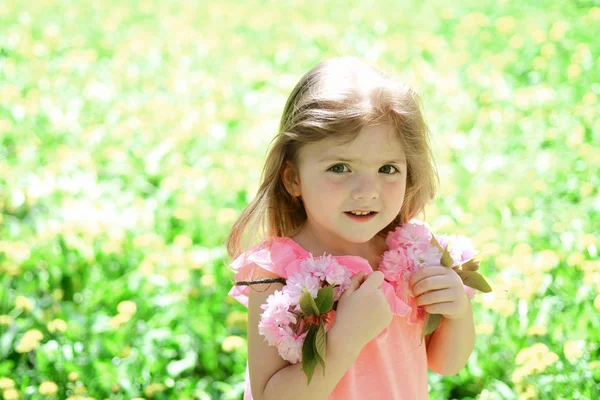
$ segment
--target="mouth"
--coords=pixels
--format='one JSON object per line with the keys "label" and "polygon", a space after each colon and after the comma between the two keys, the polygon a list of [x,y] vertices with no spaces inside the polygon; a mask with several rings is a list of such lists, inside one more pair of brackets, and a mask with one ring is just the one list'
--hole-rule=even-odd
{"label": "mouth", "polygon": [[367,213],[369,214],[361,215],[357,215],[350,212],[344,212],[348,217],[355,221],[366,221],[370,220],[376,216],[377,212],[371,211]]}

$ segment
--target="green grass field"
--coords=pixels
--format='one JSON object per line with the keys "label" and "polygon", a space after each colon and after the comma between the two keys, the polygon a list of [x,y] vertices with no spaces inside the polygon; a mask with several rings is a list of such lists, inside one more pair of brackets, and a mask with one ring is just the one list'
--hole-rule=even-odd
{"label": "green grass field", "polygon": [[480,251],[481,270],[495,290],[473,299],[478,339],[468,365],[454,377],[430,375],[431,399],[594,399],[600,397],[600,266],[598,255],[600,224],[600,39],[600,1],[542,1],[380,2],[350,7],[350,2],[215,2],[2,0],[0,12],[0,399],[241,399],[246,359],[246,309],[227,296],[232,278],[223,244],[230,226],[255,193],[267,145],[276,132],[285,101],[296,81],[320,60],[339,55],[357,55],[412,85],[423,97],[442,183],[437,199],[426,211],[433,232],[470,235]]}

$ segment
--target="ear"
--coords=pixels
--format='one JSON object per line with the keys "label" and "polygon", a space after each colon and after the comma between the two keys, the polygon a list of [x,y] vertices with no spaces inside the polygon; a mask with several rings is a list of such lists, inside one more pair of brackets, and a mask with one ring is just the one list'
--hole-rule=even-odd
{"label": "ear", "polygon": [[284,185],[289,194],[294,197],[301,196],[299,175],[297,170],[295,166],[288,160],[287,160],[283,169],[281,177]]}

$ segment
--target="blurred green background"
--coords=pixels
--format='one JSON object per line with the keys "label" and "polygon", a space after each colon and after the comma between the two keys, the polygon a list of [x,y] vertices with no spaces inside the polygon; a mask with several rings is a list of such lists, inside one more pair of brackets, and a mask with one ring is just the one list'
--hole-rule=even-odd
{"label": "blurred green background", "polygon": [[474,308],[478,338],[468,365],[454,377],[430,375],[431,399],[593,399],[600,394],[600,264],[598,257],[600,214],[600,105],[600,1],[553,1],[372,2],[219,1],[0,1],[0,396],[4,399],[176,399],[241,399],[246,359],[246,309],[227,296],[232,276],[224,245],[228,229],[256,192],[267,144],[275,134],[285,100],[298,79],[316,63],[333,56],[356,55],[410,84],[422,95],[442,182],[437,200],[427,210],[427,220],[437,233],[468,234],[481,252],[482,271],[494,288],[493,294],[476,294]]}

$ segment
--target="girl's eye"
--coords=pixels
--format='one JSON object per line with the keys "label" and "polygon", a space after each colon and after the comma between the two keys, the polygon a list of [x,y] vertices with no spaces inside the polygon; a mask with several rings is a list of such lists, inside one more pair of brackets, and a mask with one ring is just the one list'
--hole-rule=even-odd
{"label": "girl's eye", "polygon": [[[336,164],[328,169],[328,171],[331,171],[338,174],[345,172],[343,168],[347,168],[347,165],[343,164]],[[400,171],[398,168],[392,165],[384,165],[380,170],[381,172],[381,169],[385,169],[386,167],[390,167],[392,168],[391,172],[383,172],[386,174],[391,175],[395,173],[399,173]]]}
{"label": "girl's eye", "polygon": [[[346,171],[343,171],[343,167],[348,167],[344,164],[337,164],[329,168],[329,170],[335,173],[341,173]],[[339,168],[336,170],[335,171],[336,167],[342,167],[342,170],[339,169]]]}
{"label": "girl's eye", "polygon": [[[395,173],[399,173],[400,172],[398,168],[392,165],[386,165],[382,167],[382,169],[388,167],[394,168],[393,169],[397,172]],[[392,173],[386,173],[389,174],[394,174],[394,172],[390,172]]]}

